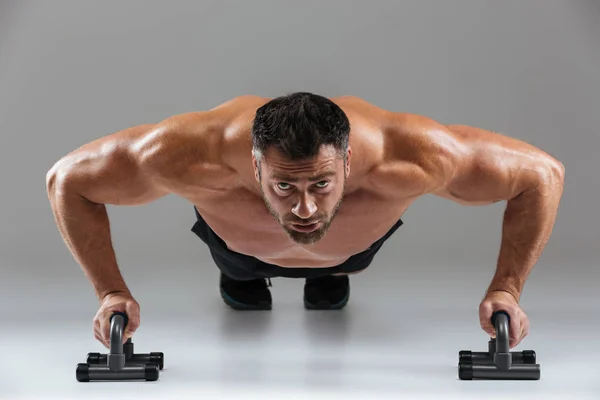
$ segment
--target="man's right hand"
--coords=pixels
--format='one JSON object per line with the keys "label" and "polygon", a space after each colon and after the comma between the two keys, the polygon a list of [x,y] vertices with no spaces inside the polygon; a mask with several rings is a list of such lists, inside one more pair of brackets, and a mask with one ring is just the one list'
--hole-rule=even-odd
{"label": "man's right hand", "polygon": [[94,334],[96,339],[102,343],[106,348],[110,348],[110,317],[117,311],[126,313],[128,318],[128,322],[123,335],[123,343],[134,334],[140,324],[140,308],[138,302],[134,299],[130,293],[120,292],[116,292],[107,295],[101,301],[99,309],[93,320]]}

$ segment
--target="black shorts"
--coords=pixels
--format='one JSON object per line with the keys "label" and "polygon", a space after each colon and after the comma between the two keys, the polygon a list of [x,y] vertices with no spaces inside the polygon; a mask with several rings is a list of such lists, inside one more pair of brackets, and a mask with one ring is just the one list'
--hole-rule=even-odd
{"label": "black shorts", "polygon": [[352,273],[360,271],[368,267],[383,244],[403,223],[401,219],[382,237],[372,244],[367,250],[351,256],[344,262],[336,266],[320,268],[286,268],[261,261],[254,257],[239,253],[228,249],[225,243],[209,226],[199,213],[195,206],[194,208],[197,219],[191,230],[194,233],[208,245],[213,259],[220,270],[226,275],[233,279],[240,280],[248,280],[260,278],[286,277],[291,278],[310,278],[342,273]]}

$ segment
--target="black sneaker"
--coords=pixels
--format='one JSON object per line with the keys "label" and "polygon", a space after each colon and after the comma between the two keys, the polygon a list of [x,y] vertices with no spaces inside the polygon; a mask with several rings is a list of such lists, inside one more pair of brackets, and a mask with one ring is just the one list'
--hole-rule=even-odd
{"label": "black sneaker", "polygon": [[307,278],[304,288],[304,305],[306,309],[313,310],[339,310],[346,306],[348,302],[350,293],[349,278],[346,274],[345,276],[327,276],[319,278]]}
{"label": "black sneaker", "polygon": [[234,309],[239,310],[272,310],[272,298],[269,288],[271,284],[270,280],[264,279],[245,280],[241,281],[235,280],[221,273],[220,282],[220,294],[225,303]]}

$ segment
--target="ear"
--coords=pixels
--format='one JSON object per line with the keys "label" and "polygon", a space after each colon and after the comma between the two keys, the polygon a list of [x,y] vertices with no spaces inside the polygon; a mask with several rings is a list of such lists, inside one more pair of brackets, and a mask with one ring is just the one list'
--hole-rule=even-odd
{"label": "ear", "polygon": [[252,156],[252,160],[255,178],[257,182],[260,182],[260,165],[255,156],[253,154]]}
{"label": "ear", "polygon": [[347,156],[346,171],[346,176],[349,176],[350,172],[350,168],[352,152],[351,148],[349,145],[347,152]]}

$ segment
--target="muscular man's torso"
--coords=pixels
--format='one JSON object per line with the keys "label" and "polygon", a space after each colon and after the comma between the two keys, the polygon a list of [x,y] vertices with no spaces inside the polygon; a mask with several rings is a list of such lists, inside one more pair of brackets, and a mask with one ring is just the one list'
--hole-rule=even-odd
{"label": "muscular man's torso", "polygon": [[251,127],[253,111],[267,100],[251,99],[241,103],[229,122],[213,133],[217,138],[220,157],[215,157],[216,162],[209,167],[214,176],[210,183],[212,191],[202,187],[187,187],[184,180],[179,189],[177,182],[173,185],[175,191],[193,203],[208,224],[230,249],[282,267],[330,267],[341,263],[352,255],[368,249],[371,244],[381,237],[396,223],[413,199],[407,191],[403,191],[401,175],[396,181],[390,175],[390,168],[385,168],[386,158],[391,156],[385,152],[386,141],[385,133],[375,114],[378,110],[371,106],[371,116],[368,108],[358,108],[355,98],[332,99],[347,113],[351,123],[350,145],[353,153],[343,201],[325,237],[317,244],[305,245],[294,243],[270,214],[261,196],[259,185],[254,176],[251,151]]}
{"label": "muscular man's torso", "polygon": [[86,144],[63,158],[52,169],[48,185],[67,188],[71,192],[95,204],[140,205],[170,194],[184,198],[194,204],[215,233],[222,238],[230,249],[282,267],[327,267],[339,264],[351,256],[367,249],[394,225],[413,201],[421,195],[431,193],[463,203],[488,204],[515,195],[527,181],[511,183],[513,171],[524,171],[523,178],[536,168],[536,161],[532,154],[543,154],[531,146],[505,136],[466,126],[445,126],[423,116],[386,111],[354,96],[330,99],[343,109],[351,123],[350,146],[352,154],[344,199],[324,238],[316,244],[306,245],[295,243],[273,217],[264,201],[254,173],[251,130],[256,110],[270,100],[254,96],[241,96],[210,110],[176,115],[158,123],[131,127]]}

